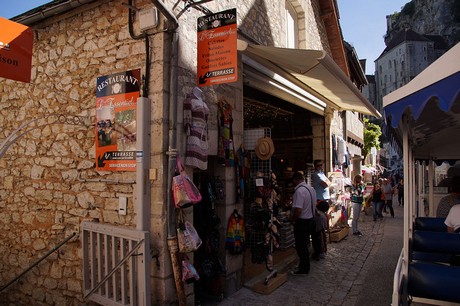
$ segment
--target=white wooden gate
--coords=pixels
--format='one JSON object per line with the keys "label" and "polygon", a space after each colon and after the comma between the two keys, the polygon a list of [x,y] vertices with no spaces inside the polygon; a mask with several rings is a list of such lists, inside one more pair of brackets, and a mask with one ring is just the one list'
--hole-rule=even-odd
{"label": "white wooden gate", "polygon": [[83,275],[84,299],[93,301],[102,305],[117,305],[150,306],[150,283],[149,279],[150,255],[149,232],[128,228],[85,221],[82,224]]}

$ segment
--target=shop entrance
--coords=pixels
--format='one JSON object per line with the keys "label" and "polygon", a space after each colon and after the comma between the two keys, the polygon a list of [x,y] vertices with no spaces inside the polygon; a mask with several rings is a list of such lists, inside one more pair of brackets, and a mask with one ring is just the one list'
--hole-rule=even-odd
{"label": "shop entrance", "polygon": [[[292,259],[295,254],[294,245],[293,229],[289,219],[293,189],[291,177],[295,171],[303,171],[308,175],[313,158],[313,139],[311,121],[316,114],[281,99],[248,86],[244,86],[244,146],[248,160],[247,164],[248,170],[245,179],[244,208],[244,215],[246,222],[246,237],[247,241],[244,259],[243,274],[243,283],[248,284],[255,278],[260,278],[270,274],[281,261]],[[264,145],[260,138],[270,138],[266,142],[273,146],[274,150],[258,147]]]}

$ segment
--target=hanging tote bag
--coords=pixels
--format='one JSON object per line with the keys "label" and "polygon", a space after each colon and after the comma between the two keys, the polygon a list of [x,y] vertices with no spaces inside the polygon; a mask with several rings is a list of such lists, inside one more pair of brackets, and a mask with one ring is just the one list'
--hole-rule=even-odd
{"label": "hanging tote bag", "polygon": [[184,221],[184,213],[180,208],[178,211],[178,219],[177,236],[178,242],[179,252],[184,253],[193,252],[197,250],[201,245],[202,241],[193,225],[188,221]]}
{"label": "hanging tote bag", "polygon": [[174,201],[176,208],[184,208],[190,206],[199,202],[203,199],[198,189],[193,182],[188,176],[184,170],[179,158],[177,158],[176,162],[177,170],[179,171],[179,175],[173,177],[172,189]]}
{"label": "hanging tote bag", "polygon": [[182,281],[185,283],[192,283],[199,280],[200,278],[198,273],[194,266],[186,259],[182,260]]}

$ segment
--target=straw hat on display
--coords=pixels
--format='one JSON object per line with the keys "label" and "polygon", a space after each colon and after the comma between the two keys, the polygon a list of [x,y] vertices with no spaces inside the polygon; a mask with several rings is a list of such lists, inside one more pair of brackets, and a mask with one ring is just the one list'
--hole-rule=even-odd
{"label": "straw hat on display", "polygon": [[262,160],[266,160],[270,159],[273,154],[275,149],[274,146],[273,141],[268,137],[263,137],[258,139],[255,148],[255,152],[258,158]]}

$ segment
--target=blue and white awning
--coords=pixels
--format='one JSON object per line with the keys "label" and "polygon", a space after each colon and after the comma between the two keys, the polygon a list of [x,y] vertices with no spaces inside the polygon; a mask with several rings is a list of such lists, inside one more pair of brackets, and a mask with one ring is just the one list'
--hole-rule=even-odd
{"label": "blue and white awning", "polygon": [[[412,150],[416,159],[439,160],[446,160],[459,159],[460,153],[460,42],[433,63],[409,83],[384,97],[383,102],[385,117],[388,125],[393,127],[397,132],[402,126],[409,131]],[[403,116],[408,120],[401,125]]]}

